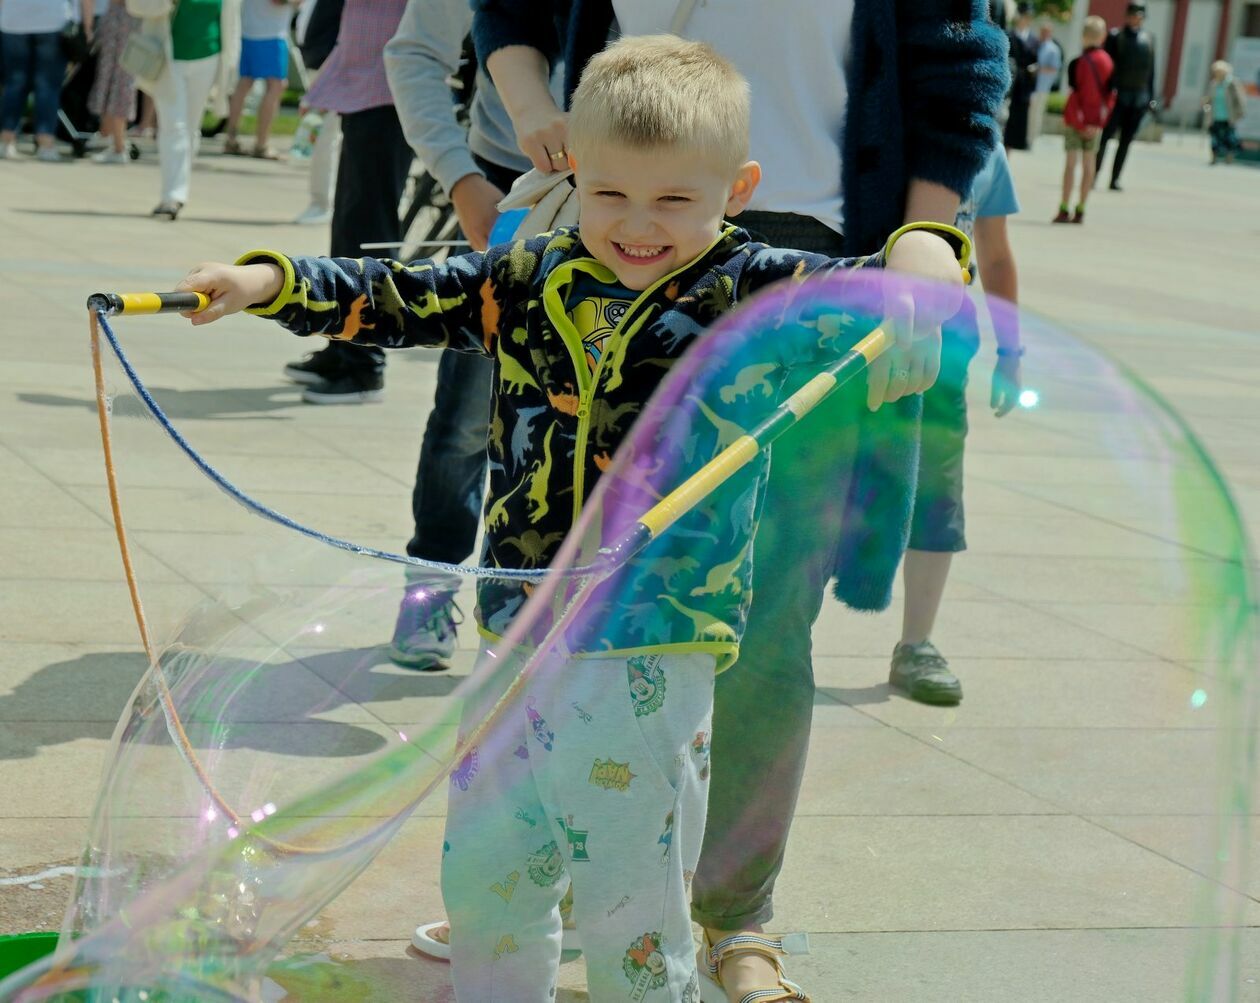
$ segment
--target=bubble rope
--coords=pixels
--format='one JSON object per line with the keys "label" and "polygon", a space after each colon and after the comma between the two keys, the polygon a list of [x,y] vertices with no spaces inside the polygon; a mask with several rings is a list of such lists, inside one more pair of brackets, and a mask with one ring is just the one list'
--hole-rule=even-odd
{"label": "bubble rope", "polygon": [[[110,325],[104,310],[91,313],[94,360],[98,350],[98,326],[103,333],[131,385],[151,415],[198,469],[218,487],[253,513],[324,544],[364,556],[406,565],[423,567],[473,577],[538,582],[545,577],[546,569],[534,570],[483,567],[431,561],[369,547],[330,535],[301,523],[251,497],[207,461],[188,441],[174,425],[151,394],[132,365]],[[574,568],[566,574],[579,577],[593,572],[593,568]]]}

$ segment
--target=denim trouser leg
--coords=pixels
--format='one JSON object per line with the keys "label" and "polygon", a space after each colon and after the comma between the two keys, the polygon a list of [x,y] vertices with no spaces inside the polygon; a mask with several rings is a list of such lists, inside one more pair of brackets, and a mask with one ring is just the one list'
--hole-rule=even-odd
{"label": "denim trouser leg", "polygon": [[57,126],[57,115],[60,102],[60,92],[66,64],[57,31],[30,35],[33,52],[34,127],[37,135],[55,135]]}
{"label": "denim trouser leg", "polygon": [[439,361],[434,406],[429,417],[420,454],[412,500],[415,534],[406,548],[409,556],[450,563],[462,563],[473,551],[484,494],[487,440],[489,425],[492,360],[480,356],[445,349]]}
{"label": "denim trouser leg", "polygon": [[2,33],[0,37],[0,44],[3,48],[1,64],[3,65],[3,94],[0,98],[0,130],[16,133],[20,127],[22,115],[31,86],[31,75],[33,68],[33,54],[29,35],[9,33]]}

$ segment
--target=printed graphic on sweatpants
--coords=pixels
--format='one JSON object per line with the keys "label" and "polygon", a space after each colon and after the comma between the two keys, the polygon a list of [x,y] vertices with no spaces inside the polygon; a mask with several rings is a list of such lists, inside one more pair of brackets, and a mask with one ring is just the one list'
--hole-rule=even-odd
{"label": "printed graphic on sweatpants", "polygon": [[552,887],[564,873],[564,863],[563,858],[555,841],[551,841],[529,855],[528,861],[528,874],[531,880],[540,887]]}
{"label": "printed graphic on sweatpants", "polygon": [[626,953],[623,963],[623,969],[632,986],[630,1000],[640,1001],[651,991],[665,986],[667,981],[665,957],[661,950],[662,938],[660,932],[648,932],[634,942]]}
{"label": "printed graphic on sweatpants", "polygon": [[617,762],[611,758],[604,760],[598,759],[594,760],[588,783],[605,790],[613,790],[623,792],[629,792],[631,782],[636,776],[630,769],[630,762]]}
{"label": "printed graphic on sweatpants", "polygon": [[664,702],[666,693],[666,681],[661,655],[633,656],[628,660],[627,667],[630,690],[636,717],[642,717],[653,713],[661,708]]}
{"label": "printed graphic on sweatpants", "polygon": [[563,818],[557,817],[555,821],[565,832],[570,858],[573,862],[589,862],[590,858],[587,849],[587,842],[589,835],[589,830],[579,830],[573,827],[573,815]]}

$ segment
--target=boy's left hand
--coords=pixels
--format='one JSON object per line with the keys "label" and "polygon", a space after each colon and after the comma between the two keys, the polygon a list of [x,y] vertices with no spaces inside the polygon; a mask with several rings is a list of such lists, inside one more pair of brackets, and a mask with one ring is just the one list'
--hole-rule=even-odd
{"label": "boy's left hand", "polygon": [[1014,409],[1018,402],[1022,388],[1020,358],[1016,356],[998,356],[992,377],[990,407],[994,409],[995,417],[1001,418]]}
{"label": "boy's left hand", "polygon": [[885,305],[884,330],[894,338],[894,343],[868,367],[868,408],[873,411],[904,396],[923,392],[933,385],[939,373],[941,348],[941,325],[958,310],[962,295],[962,272],[952,247],[939,236],[922,230],[905,233],[896,241],[885,264],[886,270],[920,276],[929,281],[920,289],[890,290]]}

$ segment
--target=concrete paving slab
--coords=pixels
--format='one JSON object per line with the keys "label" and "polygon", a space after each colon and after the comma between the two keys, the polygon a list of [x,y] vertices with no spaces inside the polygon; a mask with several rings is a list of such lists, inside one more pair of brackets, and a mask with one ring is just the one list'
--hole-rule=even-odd
{"label": "concrete paving slab", "polygon": [[[813,935],[811,955],[791,961],[789,973],[804,985],[831,987],[829,1000],[893,1000],[916,1003],[964,999],[978,1003],[995,1003],[1016,999],[1030,1003],[1059,1003],[1068,999],[1091,1003],[1115,1000],[1175,1001],[1186,998],[1184,971],[1198,947],[1198,930],[1091,929],[1054,931],[906,932]],[[1260,937],[1253,929],[1241,932],[1243,963],[1236,988],[1241,1000],[1258,996]]]}
{"label": "concrete paving slab", "polygon": [[820,712],[811,733],[811,745],[820,752],[808,761],[801,796],[803,808],[797,813],[836,818],[857,816],[936,815],[1009,815],[1057,813],[1061,810],[984,770],[944,755],[912,736],[887,728],[838,728],[822,722]]}
{"label": "concrete paving slab", "polygon": [[[1229,875],[1239,873],[1237,862],[1222,858],[1232,852],[1222,847],[1222,834],[1233,829],[1232,822],[1213,815],[1117,815],[1093,816],[1090,820],[1186,867],[1216,877],[1234,890],[1260,902],[1260,877],[1254,869],[1241,868],[1243,880],[1236,888]],[[1242,823],[1250,832],[1248,840],[1240,849],[1254,862],[1260,852],[1260,817],[1253,814]],[[1232,922],[1230,917],[1218,917]]]}
{"label": "concrete paving slab", "polygon": [[[1207,879],[1085,821],[1066,815],[1019,816],[798,818],[784,871],[775,892],[775,928],[823,933],[887,931],[1073,929],[1100,927],[1181,927],[1193,924],[1198,896],[1204,894]],[[1255,902],[1241,901],[1249,924],[1260,918]]]}
{"label": "concrete paving slab", "polygon": [[[951,667],[963,684],[964,700],[957,708],[934,707],[913,701],[886,685],[887,672],[880,674],[867,658],[823,657],[815,660],[815,677],[821,693],[850,704],[862,713],[894,727],[911,729],[964,727],[1016,729],[1173,728],[1209,728],[1221,725],[1221,717],[1231,709],[1222,699],[1225,686],[1180,666],[1160,661],[1053,660],[989,658],[952,658]],[[1050,690],[1076,693],[1076,699],[1047,706],[1041,695]]]}
{"label": "concrete paving slab", "polygon": [[[1152,653],[1110,635],[1093,625],[1052,614],[1028,604],[1016,604],[1003,599],[975,600],[949,599],[949,616],[942,618],[934,639],[950,656],[1050,660],[1083,659],[1149,659]],[[835,613],[824,618],[814,629],[814,652],[819,655],[863,655],[887,660],[898,637],[899,605],[894,605],[885,617]],[[1000,583],[990,583],[990,589],[1000,588]]]}
{"label": "concrete paving slab", "polygon": [[1211,814],[1216,808],[1218,787],[1230,779],[1217,773],[1218,753],[1226,737],[1211,729],[996,729],[953,726],[947,730],[915,730],[910,733],[965,762],[980,765],[994,775],[1064,810],[1080,814]]}

